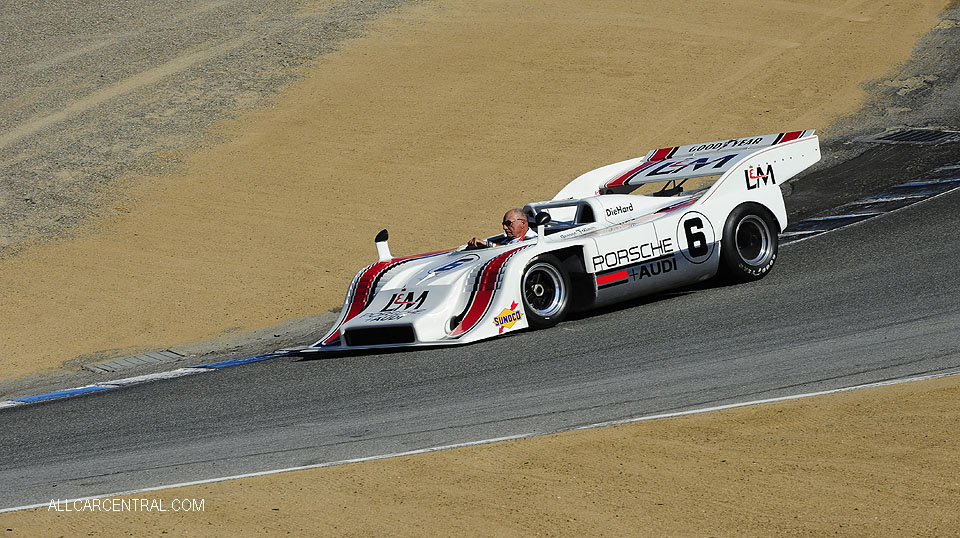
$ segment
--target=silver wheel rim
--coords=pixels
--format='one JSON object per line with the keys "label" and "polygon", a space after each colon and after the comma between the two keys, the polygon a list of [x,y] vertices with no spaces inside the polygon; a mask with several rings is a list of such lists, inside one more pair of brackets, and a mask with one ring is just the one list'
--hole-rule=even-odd
{"label": "silver wheel rim", "polygon": [[754,266],[764,265],[773,256],[773,248],[772,233],[766,221],[756,215],[748,215],[738,222],[735,232],[735,243],[740,258],[747,264]]}
{"label": "silver wheel rim", "polygon": [[523,277],[522,289],[527,307],[540,317],[551,317],[562,309],[566,300],[566,291],[559,270],[552,265],[545,263],[537,263],[528,268]]}

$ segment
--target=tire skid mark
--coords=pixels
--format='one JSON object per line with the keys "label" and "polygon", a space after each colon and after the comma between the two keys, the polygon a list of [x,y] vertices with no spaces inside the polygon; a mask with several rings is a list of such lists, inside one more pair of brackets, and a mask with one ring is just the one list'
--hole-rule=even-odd
{"label": "tire skid mark", "polygon": [[126,36],[126,35],[98,41],[89,45],[65,52],[48,59],[39,61],[26,65],[21,68],[24,72],[33,73],[40,72],[68,61],[72,59],[113,45],[119,43],[121,38]]}
{"label": "tire skid mark", "polygon": [[78,114],[91,109],[106,102],[157,82],[167,77],[190,68],[200,63],[224,54],[253,40],[257,36],[248,34],[228,41],[179,56],[161,65],[127,78],[113,85],[103,88],[75,101],[58,112],[33,118],[0,136],[0,149],[24,137],[29,136]]}
{"label": "tire skid mark", "polygon": [[[57,66],[75,58],[118,44],[127,39],[140,38],[147,33],[146,29],[138,31],[118,33],[112,37],[100,40],[83,47],[78,48],[61,53],[47,59],[42,59],[29,64],[13,68],[22,72],[35,73]],[[235,3],[238,0],[219,0],[211,2],[203,3],[191,9],[182,11],[175,15],[156,22],[151,28],[158,28],[174,26],[184,21],[213,10]]]}

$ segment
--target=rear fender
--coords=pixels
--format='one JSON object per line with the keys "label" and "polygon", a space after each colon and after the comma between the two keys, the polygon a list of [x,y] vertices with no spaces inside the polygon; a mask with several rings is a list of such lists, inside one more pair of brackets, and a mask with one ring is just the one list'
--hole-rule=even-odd
{"label": "rear fender", "polygon": [[693,207],[707,215],[711,221],[718,223],[720,227],[734,207],[746,201],[756,202],[766,207],[775,216],[781,230],[787,226],[787,215],[780,185],[817,162],[821,158],[818,136],[808,136],[799,139],[756,151],[739,161],[718,179]]}

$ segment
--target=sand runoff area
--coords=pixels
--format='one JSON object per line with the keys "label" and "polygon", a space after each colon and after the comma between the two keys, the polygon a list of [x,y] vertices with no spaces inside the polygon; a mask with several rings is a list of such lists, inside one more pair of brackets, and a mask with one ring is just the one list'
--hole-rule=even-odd
{"label": "sand runoff area", "polygon": [[[719,3],[451,1],[425,0],[384,16],[336,53],[320,58],[265,108],[215,126],[224,143],[189,154],[177,175],[122,180],[115,186],[118,214],[86,224],[78,233],[0,261],[1,380],[52,370],[74,357],[131,354],[268,326],[338,307],[350,276],[373,257],[372,237],[384,226],[390,227],[392,251],[403,254],[448,248],[478,233],[494,233],[502,209],[549,197],[580,172],[660,146],[803,128],[826,130],[838,117],[855,112],[866,96],[863,83],[883,78],[908,57],[918,37],[936,27],[944,1]],[[0,529],[10,535],[155,534],[239,535],[265,533],[358,535],[381,534],[704,534],[960,534],[956,433],[960,415],[957,378],[720,413],[575,433],[420,456],[145,494],[150,498],[205,497],[205,513],[66,513],[43,510],[0,515]]]}

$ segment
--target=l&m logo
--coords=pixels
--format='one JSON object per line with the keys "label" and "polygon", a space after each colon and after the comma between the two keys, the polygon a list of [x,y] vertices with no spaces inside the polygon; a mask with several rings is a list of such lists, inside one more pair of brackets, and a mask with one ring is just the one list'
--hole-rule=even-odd
{"label": "l&m logo", "polygon": [[428,291],[423,291],[420,295],[415,298],[415,292],[407,292],[404,288],[398,293],[392,294],[390,301],[381,310],[381,312],[387,312],[401,310],[405,311],[410,310],[416,310],[422,307],[428,295]]}
{"label": "l&m logo", "polygon": [[761,180],[764,186],[769,182],[776,185],[773,168],[772,165],[768,165],[765,173],[761,171],[760,167],[755,168],[751,165],[748,170],[744,170],[746,186],[748,191],[761,187]]}
{"label": "l&m logo", "polygon": [[494,319],[494,325],[500,328],[498,332],[500,334],[504,333],[504,328],[512,328],[515,323],[523,318],[523,313],[517,309],[518,305],[517,301],[513,301],[509,309],[504,309]]}

